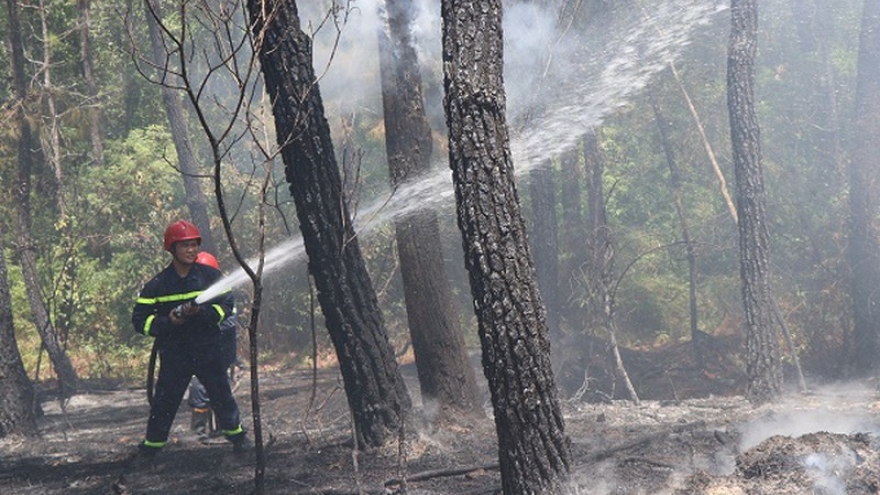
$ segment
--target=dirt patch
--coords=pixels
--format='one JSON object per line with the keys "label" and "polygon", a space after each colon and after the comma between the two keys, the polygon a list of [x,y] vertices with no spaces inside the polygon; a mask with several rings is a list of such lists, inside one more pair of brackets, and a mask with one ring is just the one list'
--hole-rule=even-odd
{"label": "dirt patch", "polygon": [[[621,399],[592,404],[580,401],[563,401],[567,432],[572,441],[574,463],[570,488],[571,494],[795,494],[878,494],[880,395],[874,384],[830,385],[755,410],[740,396],[713,396],[680,400],[644,400],[639,407]],[[385,448],[356,455],[349,446],[349,417],[339,376],[331,369],[314,377],[307,371],[269,372],[261,380],[263,435],[266,451],[265,494],[317,493],[340,494],[395,492],[476,494],[500,491],[495,434],[487,400],[487,418],[468,425],[434,425],[421,412],[411,416],[403,442],[391,441]],[[147,411],[144,390],[91,390],[73,397],[62,411],[54,400],[43,404],[47,414],[39,421],[43,435],[40,441],[0,440],[0,491],[3,495],[252,493],[256,459],[235,457],[227,443],[188,434],[189,412],[183,407],[174,426],[172,441],[153,468],[133,470],[127,461],[143,432]],[[403,367],[418,411],[422,410],[412,367]],[[244,385],[237,393],[242,409],[250,411],[250,395]]]}

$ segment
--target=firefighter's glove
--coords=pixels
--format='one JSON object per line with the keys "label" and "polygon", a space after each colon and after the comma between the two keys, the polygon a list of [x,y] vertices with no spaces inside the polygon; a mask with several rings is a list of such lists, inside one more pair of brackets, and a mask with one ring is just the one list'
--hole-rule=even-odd
{"label": "firefighter's glove", "polygon": [[198,315],[201,311],[201,307],[193,302],[187,302],[189,303],[184,303],[176,307],[169,313],[169,317],[172,324],[177,325],[181,324]]}

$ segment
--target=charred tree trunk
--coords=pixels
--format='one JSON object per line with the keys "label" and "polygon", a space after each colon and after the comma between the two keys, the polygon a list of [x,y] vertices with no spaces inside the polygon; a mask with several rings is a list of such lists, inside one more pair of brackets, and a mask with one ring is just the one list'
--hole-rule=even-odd
{"label": "charred tree trunk", "polygon": [[[160,87],[163,105],[169,122],[172,138],[178,158],[179,169],[182,175],[187,205],[190,212],[192,222],[198,227],[202,237],[202,249],[212,253],[217,253],[216,244],[211,233],[210,216],[208,212],[206,199],[199,180],[199,166],[191,145],[190,135],[183,110],[183,101],[174,89],[162,83]],[[154,63],[159,68],[164,67],[169,54],[165,47],[160,27],[163,22],[163,16],[157,0],[146,0],[144,3]],[[157,79],[173,84],[174,76],[169,73],[161,73],[161,68]]]}
{"label": "charred tree trunk", "polygon": [[728,100],[736,186],[740,263],[746,332],[747,397],[753,404],[761,404],[776,399],[781,393],[782,380],[778,339],[773,325],[774,319],[773,304],[769,276],[769,234],[766,222],[765,195],[763,178],[760,134],[754,98],[754,61],[757,45],[757,0],[733,0],[731,4],[732,24],[729,43],[727,76]]}
{"label": "charred tree trunk", "polygon": [[[478,397],[475,374],[467,357],[463,334],[453,304],[449,279],[445,269],[438,216],[434,210],[427,208],[415,212],[395,222],[397,246],[403,282],[407,316],[422,396],[437,402],[440,414],[447,420],[461,420],[475,414],[482,415],[482,407]],[[401,0],[387,0],[387,29],[379,32],[379,49],[386,136],[386,146],[391,182],[394,187],[405,187],[407,182],[414,182],[431,169],[432,137],[424,107],[418,59],[411,36],[411,5]]]}
{"label": "charred tree trunk", "polygon": [[559,283],[559,258],[558,227],[556,210],[557,204],[555,189],[555,173],[550,160],[531,170],[529,185],[534,223],[531,239],[535,255],[535,265],[538,284],[546,310],[546,315],[551,341],[557,342],[561,340],[560,317],[561,309]]}
{"label": "charred tree trunk", "polygon": [[605,308],[611,297],[609,292],[613,283],[613,246],[610,230],[607,224],[603,181],[604,163],[598,145],[598,136],[594,130],[583,136],[583,148],[587,189],[587,240],[586,244],[587,260],[584,277],[589,314],[587,321],[588,328],[600,328],[606,324]]}
{"label": "charred tree trunk", "polygon": [[65,352],[62,340],[51,322],[41,290],[36,264],[36,252],[31,233],[31,214],[30,209],[31,181],[33,138],[32,132],[25,113],[25,107],[28,95],[26,77],[24,67],[24,54],[18,17],[17,2],[13,0],[7,0],[9,18],[8,23],[12,69],[13,89],[16,99],[13,118],[18,132],[18,175],[15,190],[18,223],[17,230],[17,240],[22,274],[35,325],[61,384],[63,394],[67,395],[78,387],[78,376]]}
{"label": "charred tree trunk", "polygon": [[443,23],[444,104],[449,134],[449,154],[456,198],[459,227],[462,233],[465,258],[483,351],[483,366],[489,385],[495,418],[503,492],[509,495],[529,493],[558,493],[569,471],[571,456],[552,371],[545,310],[538,289],[515,182],[505,112],[505,95],[503,85],[503,43],[500,0],[481,1],[479,9],[473,1],[443,0],[441,8]]}
{"label": "charred tree trunk", "polygon": [[[27,437],[37,437],[39,432],[35,417],[35,408],[40,406],[35,400],[33,387],[26,373],[16,340],[8,275],[4,249],[0,246],[0,396],[4,397],[0,405],[0,438],[12,435],[19,435]],[[1,223],[0,225],[0,238],[4,237]]]}
{"label": "charred tree trunk", "polygon": [[248,0],[248,8],[266,86],[273,103],[277,139],[297,211],[311,273],[318,289],[318,297],[339,362],[347,396],[354,420],[356,440],[360,448],[380,446],[402,426],[404,416],[410,407],[410,400],[389,341],[373,286],[363,260],[348,211],[341,196],[342,184],[312,62],[311,40],[301,29],[295,1]]}

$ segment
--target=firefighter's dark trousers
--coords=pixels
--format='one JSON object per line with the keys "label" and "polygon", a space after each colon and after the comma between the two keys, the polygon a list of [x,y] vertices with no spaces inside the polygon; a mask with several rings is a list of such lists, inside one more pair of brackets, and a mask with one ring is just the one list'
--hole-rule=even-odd
{"label": "firefighter's dark trousers", "polygon": [[225,432],[237,432],[240,428],[240,412],[232,394],[226,371],[226,361],[219,353],[201,356],[197,356],[172,349],[164,349],[159,351],[160,367],[146,432],[146,442],[160,444],[166,442],[175,417],[192,376],[195,375],[204,386],[211,401],[211,406],[216,415],[219,429]]}

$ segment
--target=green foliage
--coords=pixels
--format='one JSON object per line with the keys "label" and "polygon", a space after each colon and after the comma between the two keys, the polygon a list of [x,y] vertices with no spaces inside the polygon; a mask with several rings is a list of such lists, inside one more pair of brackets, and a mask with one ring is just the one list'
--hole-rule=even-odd
{"label": "green foliage", "polygon": [[87,232],[91,235],[82,243],[83,254],[94,262],[81,271],[82,284],[90,289],[91,296],[88,300],[97,305],[96,325],[89,328],[109,330],[130,328],[130,310],[137,292],[143,283],[168,261],[162,249],[162,234],[170,220],[182,215],[182,187],[177,173],[168,163],[167,150],[172,149],[168,132],[158,126],[132,132],[125,140],[108,147],[107,164],[102,170],[89,169],[81,178],[82,198],[80,205],[83,213],[89,212]]}
{"label": "green foliage", "polygon": [[[847,339],[846,269],[843,256],[846,245],[847,188],[841,149],[845,119],[834,121],[831,117],[847,115],[852,101],[860,8],[857,1],[836,3],[808,23],[810,43],[805,43],[793,17],[792,4],[773,2],[762,5],[762,20],[756,87],[758,93],[770,234],[773,289],[788,324],[804,347],[808,367],[839,374],[841,369],[818,364],[839,358]],[[636,97],[634,104],[605,122],[603,148],[609,223],[615,239],[615,271],[620,283],[615,303],[624,342],[654,342],[654,335],[684,338],[688,325],[687,302],[687,264],[682,248],[657,249],[682,242],[681,225],[672,204],[666,161],[648,103]],[[741,313],[736,229],[720,197],[719,186],[677,82],[666,71],[655,76],[652,86],[669,124],[670,136],[681,177],[682,200],[698,259],[698,308],[700,329],[711,332],[737,330]],[[698,35],[677,65],[683,86],[692,98],[733,196],[735,181],[729,162],[724,71],[725,44],[711,41],[724,38],[725,19],[721,19]]]}
{"label": "green foliage", "polygon": [[[132,302],[142,283],[169,261],[161,247],[161,235],[168,222],[189,215],[158,88],[138,74],[133,62],[149,44],[141,6],[126,14],[113,2],[93,2],[90,19],[94,63],[100,94],[90,100],[81,73],[76,3],[59,0],[47,1],[55,89],[61,125],[67,216],[60,216],[52,170],[40,156],[35,166],[32,211],[41,282],[55,322],[63,324],[74,363],[85,377],[139,379],[150,340],[133,335],[129,321]],[[654,73],[647,88],[601,122],[607,214],[614,241],[615,311],[623,345],[675,342],[689,337],[688,268],[680,220],[674,207],[668,163],[646,93],[650,88],[663,112],[680,175],[682,206],[697,255],[699,329],[712,333],[738,331],[741,309],[736,227],[720,194],[720,185],[681,89],[688,93],[733,196],[735,179],[731,167],[725,80],[728,16],[723,12],[696,31],[676,66],[680,82],[667,69]],[[756,87],[766,182],[774,292],[809,366],[827,373],[842,373],[823,364],[838,358],[847,345],[850,312],[845,261],[847,204],[845,129],[853,99],[861,1],[822,2],[825,12],[795,11],[796,2],[776,0],[762,4]],[[345,167],[353,205],[367,205],[388,195],[380,93],[371,91],[379,71],[362,60],[340,53],[321,83],[340,166]],[[299,361],[311,347],[311,304],[304,261],[281,267],[266,275],[260,347],[266,358]],[[0,177],[5,192],[0,199],[17,337],[29,374],[33,376],[40,351],[16,256],[13,188],[17,167],[15,136],[5,120],[0,126]],[[263,169],[248,135],[223,158],[223,188],[234,213],[233,230],[247,259],[257,255],[260,199],[254,194]],[[402,291],[394,264],[393,227],[377,226],[358,240],[382,302],[383,316],[396,344],[406,338],[406,322]],[[28,118],[44,138],[45,104],[40,98],[42,46],[37,10],[21,9],[33,101],[27,104]],[[267,201],[266,233],[270,249],[299,232],[280,166]],[[442,211],[451,278],[465,328],[473,329],[474,318],[453,213]],[[106,156],[102,168],[91,162],[86,110],[93,106],[101,110]],[[439,60],[422,60],[428,105],[442,98],[442,75]],[[221,267],[228,272],[237,267],[214,219],[212,227],[220,248]],[[206,161],[204,136],[193,131],[190,145]],[[208,113],[212,124],[225,122],[223,101]],[[198,25],[191,40],[204,43],[213,32]],[[329,348],[319,311],[315,322],[323,350]],[[570,28],[581,29],[595,13],[586,9]],[[230,95],[230,86],[210,86],[211,97]],[[8,44],[0,44],[0,66],[9,67]],[[343,37],[340,47],[364,44],[362,37]],[[5,84],[0,89],[3,112],[12,92]],[[563,259],[584,260],[583,252],[562,252]],[[433,112],[435,132],[442,132],[441,112]],[[165,9],[170,24],[180,23],[175,9]],[[243,285],[239,299],[246,308],[249,288]],[[6,40],[6,22],[0,22],[0,32]],[[471,329],[468,343],[477,345]]]}
{"label": "green foliage", "polygon": [[[121,142],[109,142],[105,165],[102,169],[83,167],[79,176],[70,178],[76,185],[77,196],[64,223],[42,229],[43,245],[40,268],[56,324],[64,322],[72,361],[86,377],[106,377],[111,369],[129,374],[124,364],[136,362],[127,353],[143,350],[143,344],[133,339],[129,318],[134,299],[142,283],[167,261],[162,252],[161,235],[169,218],[179,215],[182,193],[180,183],[164,155],[170,144],[168,133],[157,126],[134,132]],[[30,324],[29,310],[18,271],[13,271],[11,277],[20,338],[34,347],[38,341]],[[59,313],[66,298],[73,307],[69,320]],[[26,363],[33,367],[37,353],[22,348]],[[64,273],[72,273],[72,279],[63,284]],[[132,350],[128,350],[127,343],[136,344]],[[112,357],[125,357],[123,362]]]}

